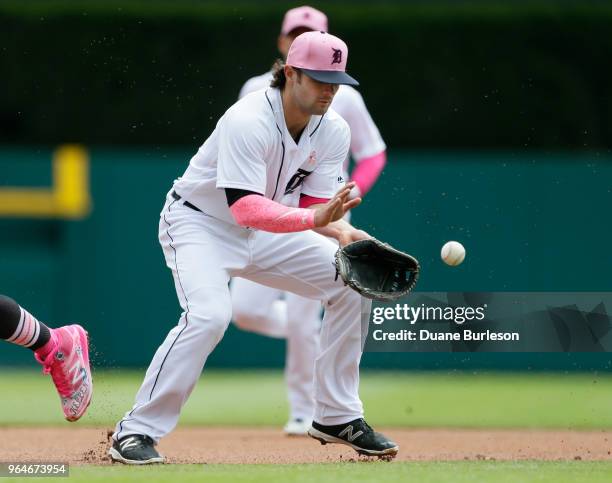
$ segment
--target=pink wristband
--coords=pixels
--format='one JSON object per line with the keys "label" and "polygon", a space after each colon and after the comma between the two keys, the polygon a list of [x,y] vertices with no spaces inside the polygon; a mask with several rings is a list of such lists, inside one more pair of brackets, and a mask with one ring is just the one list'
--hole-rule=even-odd
{"label": "pink wristband", "polygon": [[304,231],[315,227],[314,220],[315,210],[288,207],[266,198],[260,195],[252,194],[241,198],[231,205],[230,210],[236,222],[241,226],[259,229],[265,231],[277,233],[283,233]]}
{"label": "pink wristband", "polygon": [[370,157],[362,159],[355,167],[351,176],[352,181],[355,181],[362,195],[365,195],[372,187],[382,171],[386,163],[386,152],[384,151]]}

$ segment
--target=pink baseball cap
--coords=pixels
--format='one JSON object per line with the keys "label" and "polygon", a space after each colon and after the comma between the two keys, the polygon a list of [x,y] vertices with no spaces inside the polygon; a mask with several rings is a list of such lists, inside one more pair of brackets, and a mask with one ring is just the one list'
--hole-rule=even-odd
{"label": "pink baseball cap", "polygon": [[284,17],[281,30],[281,35],[286,35],[296,28],[303,27],[319,31],[328,31],[328,20],[326,15],[322,12],[310,6],[303,6],[288,10]]}
{"label": "pink baseball cap", "polygon": [[325,83],[338,84],[359,85],[358,81],[346,73],[348,50],[346,43],[336,36],[320,31],[313,31],[303,33],[294,39],[290,47],[287,57],[286,64],[299,69],[314,80]]}

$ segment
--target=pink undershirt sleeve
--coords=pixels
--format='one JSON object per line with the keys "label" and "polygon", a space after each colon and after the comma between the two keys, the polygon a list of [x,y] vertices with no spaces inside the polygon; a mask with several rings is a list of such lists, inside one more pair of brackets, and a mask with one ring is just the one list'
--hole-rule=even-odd
{"label": "pink undershirt sleeve", "polygon": [[277,233],[285,233],[303,231],[314,228],[314,210],[309,209],[288,207],[260,195],[252,194],[241,198],[231,205],[230,210],[236,222],[241,226],[259,229],[265,231]]}
{"label": "pink undershirt sleeve", "polygon": [[314,204],[323,204],[328,203],[329,199],[322,198],[318,198],[307,195],[303,195],[300,197],[299,206],[301,208],[307,208]]}
{"label": "pink undershirt sleeve", "polygon": [[355,181],[362,195],[365,195],[372,187],[382,171],[386,163],[386,151],[383,151],[375,155],[361,160],[354,169],[351,176],[352,181]]}

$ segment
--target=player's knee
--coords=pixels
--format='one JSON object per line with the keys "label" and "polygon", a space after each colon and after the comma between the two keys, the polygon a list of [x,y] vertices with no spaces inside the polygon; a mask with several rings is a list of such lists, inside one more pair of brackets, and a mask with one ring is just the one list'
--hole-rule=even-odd
{"label": "player's knee", "polygon": [[254,314],[240,308],[234,308],[232,318],[235,324],[243,330],[247,330],[251,329],[256,326],[258,321],[258,317]]}
{"label": "player's knee", "polygon": [[250,302],[245,299],[238,297],[232,297],[232,314],[231,316],[235,324],[242,329],[249,330],[258,327],[262,319],[264,319],[269,313],[271,309],[267,304],[256,303]]}
{"label": "player's knee", "polygon": [[201,306],[195,305],[191,307],[188,316],[192,320],[194,324],[209,336],[217,337],[220,338],[226,330],[231,318],[231,311],[228,304],[217,303],[219,304],[210,304],[206,306]]}

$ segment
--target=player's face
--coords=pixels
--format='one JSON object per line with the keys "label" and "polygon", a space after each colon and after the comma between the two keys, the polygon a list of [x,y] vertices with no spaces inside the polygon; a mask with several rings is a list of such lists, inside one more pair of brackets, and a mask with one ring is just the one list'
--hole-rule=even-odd
{"label": "player's face", "polygon": [[295,71],[293,86],[293,94],[295,102],[302,111],[310,115],[322,115],[328,110],[339,86],[336,84],[323,83],[315,80],[303,73],[299,74]]}

